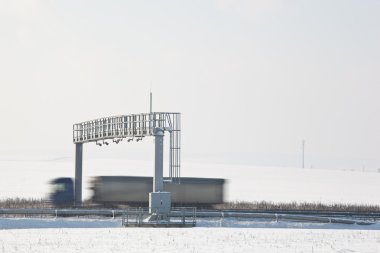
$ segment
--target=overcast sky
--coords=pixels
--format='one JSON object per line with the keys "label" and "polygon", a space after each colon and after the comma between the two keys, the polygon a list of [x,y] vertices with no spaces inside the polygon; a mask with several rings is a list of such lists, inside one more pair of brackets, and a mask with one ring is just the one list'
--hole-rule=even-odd
{"label": "overcast sky", "polygon": [[[90,1],[0,0],[0,116],[0,157],[35,155],[51,157],[73,156],[72,124],[105,116],[145,112],[149,111],[149,94],[151,83],[154,99],[153,111],[173,111],[182,113],[183,161],[196,159],[278,166],[301,167],[301,141],[306,140],[306,166],[318,168],[378,169],[380,163],[380,0],[320,0],[316,1],[288,0],[132,1]],[[86,156],[100,156],[144,153],[152,151],[152,140],[144,140],[145,144],[120,144],[116,147],[98,148],[93,143],[85,146]]]}

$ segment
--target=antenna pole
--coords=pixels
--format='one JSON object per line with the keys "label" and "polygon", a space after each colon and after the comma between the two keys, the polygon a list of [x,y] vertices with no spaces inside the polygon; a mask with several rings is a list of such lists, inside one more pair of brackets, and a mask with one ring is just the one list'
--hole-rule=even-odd
{"label": "antenna pole", "polygon": [[152,92],[150,92],[150,113],[152,113]]}

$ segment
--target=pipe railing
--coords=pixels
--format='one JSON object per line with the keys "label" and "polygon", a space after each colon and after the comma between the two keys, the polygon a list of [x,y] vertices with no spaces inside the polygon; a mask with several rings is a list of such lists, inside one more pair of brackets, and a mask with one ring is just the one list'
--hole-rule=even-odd
{"label": "pipe railing", "polygon": [[[325,223],[347,224],[368,225],[377,224],[376,222],[330,217],[324,217],[311,215],[289,214],[267,213],[258,213],[236,212],[210,211],[196,211],[196,218],[235,218],[258,219],[270,219],[278,221],[283,220],[301,221]],[[51,209],[0,209],[0,215],[49,215],[57,217],[82,216],[100,216],[115,217],[125,215],[132,215],[136,213],[136,208],[129,208],[127,209]],[[192,211],[174,211],[169,212],[171,217],[180,217],[184,216],[193,218],[194,214]]]}

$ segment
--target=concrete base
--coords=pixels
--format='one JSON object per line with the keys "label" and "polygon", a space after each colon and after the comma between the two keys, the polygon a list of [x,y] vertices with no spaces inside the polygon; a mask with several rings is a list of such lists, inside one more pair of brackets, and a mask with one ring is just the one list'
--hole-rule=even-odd
{"label": "concrete base", "polygon": [[171,206],[171,193],[169,192],[152,192],[150,193],[149,194],[149,213],[152,214],[167,214],[170,212]]}

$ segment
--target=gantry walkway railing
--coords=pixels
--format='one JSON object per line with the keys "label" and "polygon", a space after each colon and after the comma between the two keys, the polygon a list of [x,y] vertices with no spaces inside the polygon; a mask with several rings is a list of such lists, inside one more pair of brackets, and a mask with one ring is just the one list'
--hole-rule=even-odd
{"label": "gantry walkway railing", "polygon": [[127,137],[129,141],[135,140],[138,141],[145,137],[154,135],[154,128],[161,128],[170,133],[169,171],[169,177],[173,180],[179,180],[180,175],[180,171],[181,127],[181,122],[180,113],[156,112],[151,113],[146,113],[125,115],[106,117],[79,123],[73,125],[73,143],[80,143],[95,142],[99,145],[105,144],[108,145],[107,140],[111,140],[116,143],[118,143]]}

